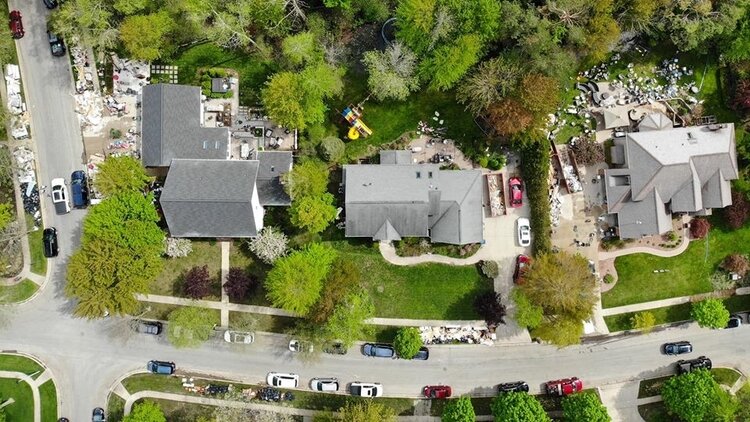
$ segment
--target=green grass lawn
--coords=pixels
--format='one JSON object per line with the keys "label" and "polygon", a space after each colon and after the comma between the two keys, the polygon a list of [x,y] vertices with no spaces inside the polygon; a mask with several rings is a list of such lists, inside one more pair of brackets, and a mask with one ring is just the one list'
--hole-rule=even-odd
{"label": "green grass lawn", "polygon": [[41,406],[41,416],[42,422],[53,422],[57,421],[57,394],[55,385],[52,380],[48,380],[39,387]]}
{"label": "green grass lawn", "polygon": [[[47,260],[44,256],[42,238],[43,230],[39,229],[28,234],[28,238],[30,251],[30,271],[39,275],[46,275]],[[26,220],[27,230],[30,230],[34,226],[34,221],[32,217],[27,214],[25,216]]]}
{"label": "green grass lawn", "polygon": [[663,402],[652,403],[638,406],[638,411],[643,420],[647,422],[672,422],[676,419],[669,415],[667,410]]}
{"label": "green grass lawn", "polygon": [[246,330],[266,332],[285,333],[294,326],[299,319],[295,318],[278,316],[261,314],[255,314],[240,312],[229,312],[229,326],[237,329]]}
{"label": "green grass lawn", "polygon": [[[171,393],[187,393],[182,386],[181,377],[150,374],[136,374],[124,379],[122,384],[128,392],[132,394],[141,391],[149,390],[154,391],[159,391]],[[201,379],[196,378],[196,384],[202,383]]]}
{"label": "green grass lawn", "polygon": [[[136,404],[146,400],[154,402],[162,409],[167,421],[172,422],[207,420],[213,420],[214,406],[205,405],[176,401],[149,398],[136,401]],[[108,414],[108,420],[112,420],[117,421],[122,420],[113,418]]]}
{"label": "green grass lawn", "polygon": [[0,370],[19,372],[29,375],[37,373],[34,378],[38,377],[43,369],[39,364],[32,360],[23,356],[7,354],[0,354]]}
{"label": "green grass lawn", "polygon": [[0,396],[1,400],[14,399],[14,403],[4,407],[5,413],[8,421],[33,421],[33,399],[31,387],[27,383],[12,379],[0,378]]}
{"label": "green grass lawn", "polygon": [[220,277],[221,259],[221,251],[219,243],[214,241],[200,240],[192,240],[192,251],[187,257],[181,258],[164,258],[164,267],[162,271],[159,275],[151,284],[149,293],[153,294],[183,297],[181,281],[182,276],[193,267],[207,265],[211,277],[215,279],[211,295],[205,299],[220,299],[221,294],[219,281]]}
{"label": "green grass lawn", "polygon": [[[746,245],[750,245],[750,225],[731,232],[723,227],[716,227],[717,217],[711,221],[715,226],[705,239],[692,241],[685,252],[675,257],[664,258],[646,254],[627,255],[616,259],[615,264],[618,275],[618,281],[613,289],[602,294],[602,306],[607,308],[707,292],[713,290],[708,278],[716,269],[721,261],[729,254],[748,252]],[[666,269],[670,272],[652,273],[656,269]]]}
{"label": "green grass lawn", "polygon": [[[660,395],[666,381],[674,376],[663,376],[655,378],[640,381],[638,397],[640,399]],[[711,373],[716,382],[722,385],[730,387],[740,378],[741,374],[735,370],[730,368],[712,368]]]}
{"label": "green grass lawn", "polygon": [[473,300],[479,293],[492,288],[490,282],[483,278],[475,266],[454,266],[438,264],[426,264],[411,266],[397,266],[387,263],[380,254],[376,244],[365,242],[361,244],[344,241],[328,242],[342,257],[358,265],[362,278],[362,284],[370,293],[375,305],[375,314],[379,317],[422,319],[437,319],[456,320],[479,319],[473,308]]}
{"label": "green grass lawn", "polygon": [[711,371],[713,377],[717,383],[730,387],[732,387],[735,383],[741,376],[739,372],[733,369],[729,368],[712,368]]}
{"label": "green grass lawn", "polygon": [[[123,417],[124,411],[125,400],[119,396],[115,394],[110,394],[108,398],[107,406],[106,411],[106,419],[113,421],[121,421]],[[185,405],[189,405],[186,402]]]}
{"label": "green grass lawn", "polygon": [[27,299],[33,295],[38,289],[38,285],[30,280],[28,279],[23,279],[20,283],[10,286],[0,286],[0,303],[16,303]]}

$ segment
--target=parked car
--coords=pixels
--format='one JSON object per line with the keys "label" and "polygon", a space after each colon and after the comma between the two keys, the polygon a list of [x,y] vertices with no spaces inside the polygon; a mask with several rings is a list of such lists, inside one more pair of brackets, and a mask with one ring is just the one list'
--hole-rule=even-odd
{"label": "parked car", "polygon": [[70,422],[68,418],[62,417],[58,419],[57,422]]}
{"label": "parked car", "polygon": [[565,396],[569,395],[573,393],[580,392],[583,388],[583,384],[581,380],[576,377],[561,379],[560,380],[548,381],[545,385],[545,389],[546,393],[552,395]]}
{"label": "parked car", "polygon": [[323,348],[323,352],[330,354],[337,354],[342,355],[347,354],[348,350],[344,346],[342,342],[338,341],[334,341],[326,344]]}
{"label": "parked car", "polygon": [[63,178],[56,178],[51,181],[51,191],[52,201],[54,205],[57,214],[64,214],[70,212],[70,205],[68,201],[68,192]]}
{"label": "parked car", "polygon": [[428,360],[429,356],[429,349],[426,347],[422,346],[418,352],[412,359],[415,360]]}
{"label": "parked car", "polygon": [[74,208],[85,208],[89,203],[89,193],[86,174],[84,171],[79,170],[73,172],[71,176],[71,193],[73,205]]}
{"label": "parked car", "polygon": [[52,55],[57,57],[65,55],[66,49],[63,40],[59,36],[49,31],[47,33],[50,46],[50,50]]}
{"label": "parked car", "polygon": [[518,284],[522,284],[523,280],[523,275],[526,269],[531,263],[531,259],[525,255],[521,254],[517,256],[513,278],[514,283]]}
{"label": "parked car", "polygon": [[693,347],[690,342],[686,341],[681,341],[679,342],[665,343],[662,348],[664,354],[669,355],[677,355],[689,353],[693,352]]}
{"label": "parked car", "polygon": [[93,410],[92,417],[92,422],[105,422],[105,412],[103,408],[98,407]]}
{"label": "parked car", "polygon": [[524,381],[518,381],[514,382],[502,383],[498,385],[498,390],[500,393],[513,392],[528,392],[529,388],[528,384]]}
{"label": "parked car", "polygon": [[313,378],[310,383],[310,388],[315,391],[319,391],[323,392],[330,391],[338,391],[339,387],[338,379],[334,378]]}
{"label": "parked car", "polygon": [[285,373],[280,373],[272,372],[267,375],[267,383],[271,386],[279,388],[297,388],[299,381],[299,377],[297,374]]}
{"label": "parked car", "polygon": [[163,330],[163,326],[161,322],[156,321],[136,320],[136,331],[140,333],[154,335],[160,335]]}
{"label": "parked car", "polygon": [[254,339],[254,334],[249,332],[244,332],[228,330],[224,332],[223,337],[225,341],[230,343],[249,344],[253,343]]}
{"label": "parked car", "polygon": [[289,350],[296,353],[298,352],[311,353],[314,351],[314,347],[313,343],[308,341],[294,339],[289,342],[288,346]]}
{"label": "parked car", "polygon": [[613,138],[622,138],[626,136],[626,132],[625,132],[621,130],[617,130],[613,131]]}
{"label": "parked car", "polygon": [[423,396],[430,398],[439,398],[437,399],[447,398],[451,397],[452,393],[452,389],[450,386],[440,385],[435,385],[433,386],[425,386],[423,389]]}
{"label": "parked car", "polygon": [[58,0],[43,0],[43,2],[48,9],[53,9],[57,7],[58,5]]}
{"label": "parked car", "polygon": [[728,329],[731,328],[737,328],[741,326],[742,324],[742,320],[741,316],[735,315],[734,315],[730,317],[726,327],[724,327]]}
{"label": "parked car", "polygon": [[706,369],[710,370],[712,367],[712,363],[710,359],[704,356],[697,357],[699,358],[688,360],[680,360],[676,363],[677,367],[677,374],[684,374],[699,369]]}
{"label": "parked car", "polygon": [[152,360],[147,363],[147,370],[153,374],[157,374],[172,375],[176,369],[176,365],[172,362],[160,361],[156,360]]}
{"label": "parked car", "polygon": [[519,245],[525,247],[529,246],[531,240],[530,223],[527,218],[517,218],[517,232]]}
{"label": "parked car", "polygon": [[521,178],[517,177],[511,177],[509,180],[509,189],[510,205],[515,208],[523,206],[523,189],[522,182]]}
{"label": "parked car", "polygon": [[353,382],[350,385],[350,391],[351,395],[361,397],[378,397],[382,396],[383,392],[383,386],[379,383]]}
{"label": "parked car", "polygon": [[48,258],[56,257],[58,254],[58,241],[56,228],[52,227],[48,227],[43,230],[43,246],[44,256]]}
{"label": "parked car", "polygon": [[385,344],[369,343],[365,343],[362,348],[362,354],[366,356],[384,358],[395,358],[396,356],[395,349],[391,345]]}
{"label": "parked car", "polygon": [[13,39],[19,39],[23,37],[25,33],[24,31],[21,12],[17,10],[14,10],[9,13],[9,26]]}

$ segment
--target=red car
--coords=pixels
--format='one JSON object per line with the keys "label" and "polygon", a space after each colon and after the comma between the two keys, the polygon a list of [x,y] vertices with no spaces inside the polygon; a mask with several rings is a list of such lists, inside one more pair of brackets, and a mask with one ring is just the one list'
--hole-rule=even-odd
{"label": "red car", "polygon": [[583,382],[576,377],[571,378],[549,381],[545,385],[546,393],[552,395],[565,396],[582,391],[583,387]]}
{"label": "red car", "polygon": [[442,399],[451,397],[452,391],[451,386],[437,385],[435,386],[425,386],[423,389],[423,394],[425,397]]}
{"label": "red car", "polygon": [[515,208],[523,206],[523,193],[522,180],[518,177],[511,177],[509,180],[510,205]]}
{"label": "red car", "polygon": [[9,27],[13,38],[16,39],[22,38],[24,35],[24,31],[22,21],[22,17],[20,11],[16,10],[12,10],[9,15]]}
{"label": "red car", "polygon": [[515,269],[513,277],[514,284],[522,284],[523,280],[523,275],[525,271],[530,264],[531,260],[528,256],[521,254],[517,256]]}

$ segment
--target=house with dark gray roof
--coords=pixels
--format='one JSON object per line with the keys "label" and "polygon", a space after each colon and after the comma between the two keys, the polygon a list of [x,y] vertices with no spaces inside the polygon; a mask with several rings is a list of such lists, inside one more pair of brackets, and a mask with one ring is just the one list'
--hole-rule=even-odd
{"label": "house with dark gray roof", "polygon": [[203,127],[203,109],[201,101],[201,87],[170,84],[157,84],[143,86],[142,97],[141,157],[145,167],[168,167],[174,158],[187,159],[228,159],[230,155],[230,133],[226,127]]}
{"label": "house with dark gray roof", "polygon": [[350,237],[364,237],[379,241],[393,241],[408,237],[429,237],[432,242],[462,245],[483,242],[483,180],[481,170],[440,170],[439,165],[431,164],[413,164],[410,151],[380,151],[380,164],[364,165],[344,165],[343,180],[345,192],[345,236]]}
{"label": "house with dark gray roof", "polygon": [[260,203],[265,206],[287,206],[291,205],[291,199],[283,187],[281,176],[285,173],[291,171],[293,164],[293,158],[291,152],[286,151],[258,151],[256,156],[259,166],[256,182]]}
{"label": "house with dark gray roof", "polygon": [[608,211],[616,215],[620,238],[633,238],[664,233],[672,229],[672,213],[686,213],[694,215],[707,215],[715,208],[721,208],[731,205],[731,190],[730,181],[738,178],[734,128],[733,124],[726,124],[675,128],[651,119],[645,129],[630,133],[623,138],[616,139],[610,151],[614,167],[605,171],[605,185]]}

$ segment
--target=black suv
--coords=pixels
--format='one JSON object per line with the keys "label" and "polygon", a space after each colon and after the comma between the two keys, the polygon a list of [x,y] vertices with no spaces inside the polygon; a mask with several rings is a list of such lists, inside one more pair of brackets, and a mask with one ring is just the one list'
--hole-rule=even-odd
{"label": "black suv", "polygon": [[517,382],[502,383],[498,385],[498,390],[500,393],[515,392],[528,392],[529,388],[528,384],[524,381],[515,381]]}
{"label": "black suv", "polygon": [[43,244],[44,256],[48,258],[56,257],[58,254],[58,243],[57,232],[54,227],[50,227],[43,230]]}
{"label": "black suv", "polygon": [[712,367],[712,363],[710,359],[704,356],[697,357],[699,358],[688,360],[679,360],[677,363],[677,370],[678,374],[684,374],[699,369],[705,369],[710,370]]}
{"label": "black suv", "polygon": [[53,33],[48,31],[47,33],[50,46],[50,50],[52,55],[58,57],[64,55],[66,51],[65,46],[63,41],[60,37]]}
{"label": "black suv", "polygon": [[681,341],[679,342],[667,343],[663,345],[663,353],[667,355],[678,355],[687,353],[691,353],[693,351],[693,347],[690,342],[686,341]]}

